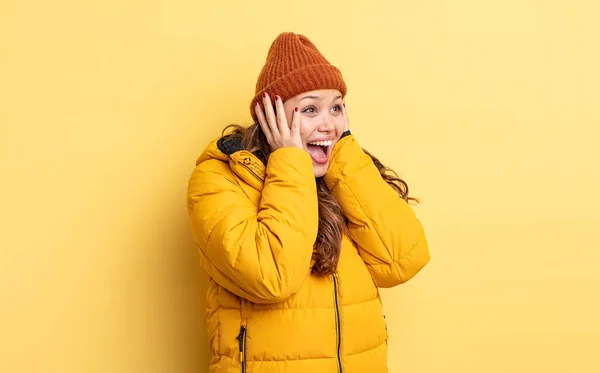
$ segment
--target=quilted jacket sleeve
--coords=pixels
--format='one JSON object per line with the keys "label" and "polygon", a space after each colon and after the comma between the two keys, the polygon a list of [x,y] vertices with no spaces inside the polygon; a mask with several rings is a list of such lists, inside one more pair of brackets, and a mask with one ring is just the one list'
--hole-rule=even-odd
{"label": "quilted jacket sleeve", "polygon": [[352,134],[343,138],[335,145],[329,167],[324,181],[340,204],[349,224],[350,236],[357,245],[361,256],[368,268],[376,285],[380,287],[392,287],[407,281],[416,275],[429,261],[429,251],[423,228],[410,206],[384,181],[372,160],[361,148]]}
{"label": "quilted jacket sleeve", "polygon": [[301,149],[283,148],[271,153],[266,171],[266,177],[260,203],[258,207],[247,197],[227,164],[217,160],[208,161],[199,165],[190,178],[188,193],[188,209],[193,233],[200,252],[202,266],[218,284],[235,294],[256,303],[273,303],[283,301],[297,290],[310,272],[311,259],[318,228],[318,206],[314,173],[309,155]]}

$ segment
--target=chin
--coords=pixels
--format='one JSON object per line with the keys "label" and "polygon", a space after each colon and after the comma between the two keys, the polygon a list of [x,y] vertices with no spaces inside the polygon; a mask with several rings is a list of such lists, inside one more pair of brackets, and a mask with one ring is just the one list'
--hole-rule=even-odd
{"label": "chin", "polygon": [[315,178],[319,178],[323,177],[326,173],[328,168],[328,163],[326,164],[314,164],[313,162],[313,168],[315,176]]}

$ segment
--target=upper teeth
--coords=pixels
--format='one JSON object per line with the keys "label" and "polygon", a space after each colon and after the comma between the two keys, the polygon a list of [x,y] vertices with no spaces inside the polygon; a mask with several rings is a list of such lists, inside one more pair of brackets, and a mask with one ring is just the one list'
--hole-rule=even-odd
{"label": "upper teeth", "polygon": [[333,140],[328,140],[326,141],[321,141],[309,142],[308,144],[312,145],[323,146],[328,146],[332,145]]}

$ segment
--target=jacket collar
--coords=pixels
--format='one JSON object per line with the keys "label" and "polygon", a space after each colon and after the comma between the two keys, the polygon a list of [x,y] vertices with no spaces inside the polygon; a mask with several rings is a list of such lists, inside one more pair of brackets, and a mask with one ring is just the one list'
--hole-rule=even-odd
{"label": "jacket collar", "polygon": [[206,161],[213,159],[228,163],[231,170],[246,183],[259,191],[263,189],[266,169],[264,164],[252,153],[242,149],[241,140],[225,136],[213,140],[207,147],[197,160],[196,166]]}

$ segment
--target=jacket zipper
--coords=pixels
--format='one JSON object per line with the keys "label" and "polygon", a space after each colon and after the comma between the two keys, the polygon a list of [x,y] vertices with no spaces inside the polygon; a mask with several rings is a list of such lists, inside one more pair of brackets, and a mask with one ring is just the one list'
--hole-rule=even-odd
{"label": "jacket zipper", "polygon": [[244,164],[242,165],[254,176],[261,181],[264,182],[264,179],[262,178],[253,170],[248,166]]}
{"label": "jacket zipper", "polygon": [[387,323],[385,314],[383,315],[384,321],[384,322],[386,333],[386,346],[388,345],[389,337],[389,332],[387,327]]}
{"label": "jacket zipper", "polygon": [[339,304],[338,295],[338,290],[337,273],[333,273],[334,291],[335,308],[336,318],[336,328],[337,356],[339,373],[343,372],[342,366],[341,355],[341,321]]}
{"label": "jacket zipper", "polygon": [[246,329],[243,325],[242,327],[241,325],[240,332],[237,338],[239,342],[240,359],[241,365],[241,372],[244,373],[246,372]]}

